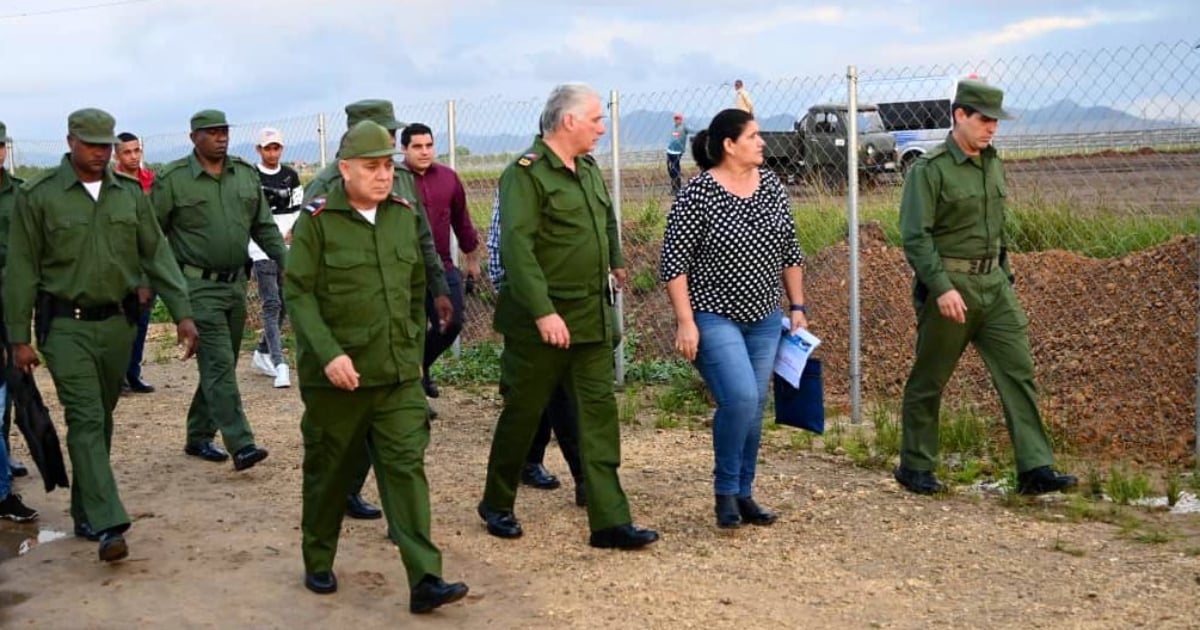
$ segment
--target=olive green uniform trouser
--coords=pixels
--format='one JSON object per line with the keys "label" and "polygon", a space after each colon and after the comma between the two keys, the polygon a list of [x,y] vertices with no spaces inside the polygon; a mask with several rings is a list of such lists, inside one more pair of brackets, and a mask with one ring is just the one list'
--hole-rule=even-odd
{"label": "olive green uniform trouser", "polygon": [[949,272],[950,280],[960,293],[967,307],[965,324],[959,324],[941,315],[933,295],[916,300],[918,330],[915,361],[904,391],[902,407],[902,465],[910,470],[927,471],[936,468],[938,450],[938,419],[942,393],[968,343],[973,344],[986,365],[1001,399],[1006,425],[1013,447],[1019,472],[1054,464],[1051,447],[1043,426],[1037,406],[1034,371],[1027,331],[1028,320],[1004,272],[997,267],[991,273],[980,275]]}
{"label": "olive green uniform trouser", "polygon": [[429,423],[426,416],[425,397],[418,379],[398,385],[361,388],[352,392],[329,387],[300,387],[305,409],[301,423],[304,445],[303,472],[302,547],[306,572],[331,571],[335,559],[340,529],[345,510],[347,488],[363,454],[363,445],[369,431],[372,435],[371,450],[379,492],[389,530],[398,545],[411,588],[427,574],[440,577],[442,573],[441,554],[430,538],[431,521],[428,485],[424,470],[424,454],[429,441]]}
{"label": "olive green uniform trouser", "polygon": [[188,277],[189,293],[199,336],[199,348],[196,354],[201,377],[187,415],[187,444],[197,446],[209,441],[220,431],[225,447],[231,454],[254,443],[254,435],[243,410],[236,379],[236,368],[246,317],[246,295],[244,282],[225,283]]}
{"label": "olive green uniform trouser", "polygon": [[46,342],[39,347],[45,357],[63,409],[67,428],[67,447],[72,466],[71,515],[75,523],[88,522],[95,532],[110,529],[123,531],[129,527],[130,520],[121,502],[110,462],[111,441],[114,427],[113,418],[136,329],[124,316],[118,315],[102,321],[79,321],[67,318],[54,318]]}
{"label": "olive green uniform trouser", "polygon": [[504,398],[504,407],[497,422],[490,453],[483,502],[493,510],[512,511],[521,471],[551,394],[564,381],[573,402],[578,406],[579,442],[590,530],[594,531],[631,523],[628,502],[619,482],[620,444],[617,408],[613,390],[612,345],[607,342],[572,344],[569,349],[558,349],[540,342],[506,339],[501,359],[501,393]]}

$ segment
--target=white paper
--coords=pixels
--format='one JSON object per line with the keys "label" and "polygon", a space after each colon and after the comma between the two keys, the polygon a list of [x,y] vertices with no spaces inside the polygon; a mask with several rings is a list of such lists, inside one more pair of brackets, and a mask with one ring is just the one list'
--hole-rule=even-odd
{"label": "white paper", "polygon": [[777,352],[774,371],[787,381],[793,388],[798,388],[805,364],[812,353],[822,342],[805,328],[800,328],[796,334],[790,334],[791,323],[790,318],[782,318],[783,334]]}

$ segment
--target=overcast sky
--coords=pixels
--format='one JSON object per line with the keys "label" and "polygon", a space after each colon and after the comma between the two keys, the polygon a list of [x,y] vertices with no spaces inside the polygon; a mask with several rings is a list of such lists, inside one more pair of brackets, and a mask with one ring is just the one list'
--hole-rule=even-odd
{"label": "overcast sky", "polygon": [[233,122],[274,120],[302,114],[339,111],[346,102],[374,96],[442,112],[446,98],[467,102],[528,101],[533,112],[553,83],[583,80],[602,90],[644,95],[671,90],[727,90],[733,78],[743,78],[751,88],[788,77],[841,77],[850,62],[864,69],[938,67],[970,60],[1019,59],[1029,55],[1182,41],[1200,44],[1200,2],[1184,0],[989,3],[934,0],[893,0],[820,4],[792,0],[656,2],[652,0],[606,2],[454,0],[414,2],[403,0],[5,0],[0,3],[0,33],[5,59],[0,91],[0,116],[14,137],[57,141],[64,135],[66,114],[83,106],[99,106],[114,113],[119,127],[151,134],[183,130],[192,111],[210,106],[225,109]]}

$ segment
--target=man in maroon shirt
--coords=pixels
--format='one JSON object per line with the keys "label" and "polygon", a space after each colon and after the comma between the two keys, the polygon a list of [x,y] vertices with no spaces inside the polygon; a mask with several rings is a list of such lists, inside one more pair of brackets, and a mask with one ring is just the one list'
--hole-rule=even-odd
{"label": "man in maroon shirt", "polygon": [[430,367],[443,352],[452,345],[462,329],[464,321],[464,284],[462,275],[454,264],[450,240],[452,229],[464,254],[468,287],[479,277],[479,239],[468,212],[463,184],[453,169],[436,163],[432,130],[424,124],[413,123],[403,129],[400,140],[404,160],[400,167],[413,173],[417,189],[425,208],[437,251],[442,260],[453,306],[453,319],[444,330],[439,330],[437,315],[428,291],[426,297],[426,315],[434,324],[427,332],[423,363],[423,385],[427,395],[432,398],[438,397],[439,391],[430,376]]}
{"label": "man in maroon shirt", "polygon": [[[139,287],[137,291],[141,307],[141,313],[128,367],[123,385],[123,390],[139,393],[150,393],[156,389],[141,378],[141,369],[147,332],[154,301],[156,297],[149,287]],[[115,148],[114,155],[116,162],[114,170],[138,180],[144,192],[148,194],[155,179],[155,172],[142,166],[143,150],[140,139],[132,133],[124,132],[117,135],[118,143]]]}

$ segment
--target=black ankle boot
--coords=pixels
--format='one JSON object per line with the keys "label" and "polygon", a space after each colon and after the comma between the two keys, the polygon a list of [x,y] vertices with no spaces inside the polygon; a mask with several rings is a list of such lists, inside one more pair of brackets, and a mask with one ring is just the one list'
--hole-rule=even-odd
{"label": "black ankle boot", "polygon": [[740,526],[741,520],[736,495],[723,495],[717,494],[715,497],[715,511],[717,519],[717,525],[719,528],[726,529],[736,528]]}
{"label": "black ankle boot", "polygon": [[742,521],[751,524],[764,526],[770,525],[778,519],[778,515],[765,509],[760,506],[750,497],[738,497],[736,500],[737,505]]}

